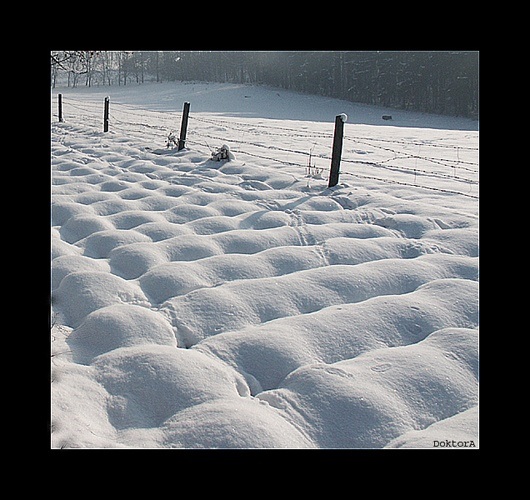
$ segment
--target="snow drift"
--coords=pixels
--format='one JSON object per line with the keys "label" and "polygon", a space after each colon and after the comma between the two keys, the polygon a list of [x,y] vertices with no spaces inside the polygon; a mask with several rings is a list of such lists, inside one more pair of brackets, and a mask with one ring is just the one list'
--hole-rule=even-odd
{"label": "snow drift", "polygon": [[[345,146],[349,158],[370,156],[384,166],[396,160],[388,149],[411,147],[415,153],[441,143],[445,149],[434,159],[439,163],[458,148],[458,157],[469,170],[476,159],[478,133],[439,117],[427,117],[425,123],[436,128],[415,128],[422,117],[393,111],[392,126],[360,123],[362,107],[327,99],[284,93],[282,120],[270,118],[266,103],[279,95],[264,88],[203,84],[169,85],[111,89],[111,131],[104,135],[90,113],[96,101],[110,89],[65,89],[65,124],[52,119],[52,435],[53,448],[436,448],[450,439],[467,448],[478,446],[478,209],[473,184],[462,186],[458,177],[431,172],[427,189],[397,168],[373,175],[373,166],[361,163],[332,190],[323,176],[307,174],[307,162],[297,159],[296,150],[325,147],[320,137],[331,134],[319,112],[332,124],[335,114],[346,110],[345,137],[357,136],[357,147]],[[192,96],[191,116],[206,120],[189,128],[189,147],[157,154],[152,131],[168,120],[155,96],[164,90],[163,98]],[[215,161],[195,137],[217,137],[221,133],[236,157]],[[217,91],[231,98],[232,112],[207,113]],[[264,153],[261,144],[274,132],[276,150]],[[292,116],[309,117],[312,121],[288,121],[286,106]],[[68,108],[68,97],[78,100],[76,108]],[[308,100],[316,104],[309,113]]]}

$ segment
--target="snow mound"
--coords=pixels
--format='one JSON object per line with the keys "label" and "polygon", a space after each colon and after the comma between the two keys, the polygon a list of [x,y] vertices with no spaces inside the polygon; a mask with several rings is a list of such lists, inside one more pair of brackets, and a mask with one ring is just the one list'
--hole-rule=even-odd
{"label": "snow mound", "polygon": [[225,449],[244,448],[270,448],[274,449],[289,448],[305,449],[315,447],[311,440],[307,439],[301,431],[291,424],[275,409],[262,402],[262,404],[248,399],[240,399],[236,402],[206,403],[192,407],[179,413],[163,425],[166,438],[162,444],[172,448],[221,448]]}
{"label": "snow mound", "polygon": [[328,307],[312,314],[281,318],[262,325],[249,326],[238,331],[216,335],[203,341],[196,346],[197,350],[209,352],[233,366],[246,377],[253,394],[266,390],[277,388],[289,373],[302,366],[317,362],[333,363],[356,357],[366,352],[383,347],[397,347],[416,343],[424,339],[437,330],[456,325],[467,328],[473,328],[477,325],[478,311],[472,300],[477,294],[476,283],[466,280],[447,279],[429,283],[408,294],[380,296],[361,302]]}
{"label": "snow mound", "polygon": [[479,448],[479,443],[478,434],[476,429],[478,418],[478,406],[469,409],[443,420],[436,422],[425,429],[421,430],[412,430],[391,441],[385,448],[411,448],[415,449],[422,448],[452,448],[450,449]]}
{"label": "snow mound", "polygon": [[84,254],[95,259],[99,259],[108,258],[110,253],[116,248],[134,243],[147,242],[152,241],[149,237],[138,232],[125,230],[113,229],[115,230],[102,231],[98,231],[88,236],[83,243],[84,245]]}
{"label": "snow mound", "polygon": [[377,220],[373,223],[383,227],[396,230],[402,233],[406,237],[415,239],[419,238],[428,231],[432,229],[437,229],[438,225],[432,220],[412,214],[395,214],[397,215],[388,216]]}
{"label": "snow mound", "polygon": [[[477,275],[476,260],[463,257],[443,256],[434,254],[406,260],[383,259],[352,266],[335,265],[300,271],[281,276],[228,282],[213,288],[200,288],[185,295],[169,299],[160,308],[171,319],[178,330],[183,332],[187,345],[192,345],[213,334],[240,329],[248,325],[265,323],[280,318],[312,313],[333,305],[366,301],[373,297],[409,293],[434,279],[466,277],[474,280]],[[206,312],[203,307],[206,302],[209,306]]]}
{"label": "snow mound", "polygon": [[107,262],[90,258],[79,254],[68,254],[66,255],[60,255],[53,259],[52,266],[52,289],[58,288],[63,278],[75,272],[110,272],[110,267]]}
{"label": "snow mound", "polygon": [[148,302],[140,287],[117,276],[106,272],[96,271],[75,271],[64,277],[54,295],[54,303],[66,316],[69,326],[78,327],[88,314],[106,306],[125,303],[148,306]]}
{"label": "snow mound", "polygon": [[[435,332],[428,338],[414,345],[381,350],[377,349],[353,359],[331,364],[317,364],[299,368],[288,376],[278,389],[262,393],[258,397],[288,414],[293,423],[304,423],[306,430],[317,445],[326,448],[370,448],[384,446],[398,436],[419,428],[424,428],[474,407],[477,403],[477,392],[476,330],[448,329]],[[466,437],[476,440],[476,432]]]}
{"label": "snow mound", "polygon": [[68,219],[66,223],[61,226],[61,237],[69,243],[75,243],[89,235],[101,230],[115,229],[111,222],[96,216],[84,215],[77,215]]}
{"label": "snow mound", "polygon": [[176,349],[172,346],[160,346],[146,344],[137,346],[117,349],[96,358],[93,363],[96,373],[96,380],[103,385],[111,396],[109,417],[116,428],[135,427],[155,427],[182,410],[213,399],[233,398],[237,399],[245,395],[245,384],[237,373],[228,369],[221,363],[203,354],[188,350]]}
{"label": "snow mound", "polygon": [[109,420],[108,405],[108,394],[102,385],[95,380],[95,372],[92,366],[84,366],[73,363],[62,362],[55,365],[52,377],[53,399],[53,412],[51,424],[52,434],[52,447],[57,448],[101,448],[116,447],[120,448],[125,446],[118,441],[116,429]]}
{"label": "snow mound", "polygon": [[[405,111],[398,126],[383,125],[377,109],[377,125],[363,125],[359,109],[331,100],[314,98],[315,106],[308,106],[308,95],[282,99],[282,116],[320,116],[319,121],[265,119],[269,109],[248,109],[271,101],[266,89],[253,88],[253,100],[245,99],[246,86],[222,86],[193,83],[110,89],[63,89],[66,122],[52,122],[51,290],[52,294],[52,447],[64,448],[434,448],[478,446],[478,205],[473,182],[478,135],[474,130],[453,130],[441,123],[434,129],[405,127]],[[191,91],[198,102],[192,102],[188,146],[182,151],[161,148],[176,117],[159,110],[161,100],[174,102]],[[350,118],[344,125],[344,158],[339,185],[329,189],[326,181],[334,117],[344,109]],[[84,114],[112,90],[113,131],[100,132],[100,109],[93,118]],[[240,114],[214,114],[211,107],[228,95]],[[227,144],[235,157],[214,162],[210,150]],[[307,150],[322,172],[316,176],[307,171]],[[80,104],[69,108],[69,96]],[[305,106],[295,114],[296,102]],[[157,109],[144,109],[147,101]]]}
{"label": "snow mound", "polygon": [[177,346],[177,342],[171,325],[155,312],[140,306],[124,304],[117,304],[100,308],[90,313],[79,327],[73,330],[69,337],[68,343],[82,351],[92,358],[120,347],[147,344],[156,344]]}

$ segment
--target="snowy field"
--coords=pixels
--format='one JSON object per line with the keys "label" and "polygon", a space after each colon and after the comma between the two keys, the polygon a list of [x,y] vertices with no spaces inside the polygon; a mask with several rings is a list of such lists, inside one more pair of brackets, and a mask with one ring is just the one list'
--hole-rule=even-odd
{"label": "snowy field", "polygon": [[[51,92],[52,216],[51,447],[63,448],[478,448],[478,125],[476,121],[379,108],[259,86],[204,83],[155,83],[122,87],[56,88]],[[335,115],[347,113],[339,185],[327,188]],[[186,148],[179,152],[164,145],[171,130],[178,138],[184,101],[191,102]],[[210,152],[228,144],[236,159],[213,161]],[[103,100],[110,96],[110,131],[103,133]],[[57,121],[57,93],[62,93],[64,122]]]}

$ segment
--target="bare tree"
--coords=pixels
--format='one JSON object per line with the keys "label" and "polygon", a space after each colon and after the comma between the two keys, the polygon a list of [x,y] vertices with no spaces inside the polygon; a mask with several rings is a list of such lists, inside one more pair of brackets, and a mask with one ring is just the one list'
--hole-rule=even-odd
{"label": "bare tree", "polygon": [[90,86],[92,77],[92,67],[93,59],[100,53],[97,51],[51,51],[51,65],[52,83],[55,84],[58,73],[61,70],[68,72],[69,79],[68,81],[70,85],[70,76],[74,76],[74,87],[77,82],[79,75],[87,74],[86,84]]}
{"label": "bare tree", "polygon": [[51,64],[52,68],[59,68],[68,71],[74,72],[78,74],[84,74],[89,72],[91,59],[96,53],[96,51],[51,51]]}

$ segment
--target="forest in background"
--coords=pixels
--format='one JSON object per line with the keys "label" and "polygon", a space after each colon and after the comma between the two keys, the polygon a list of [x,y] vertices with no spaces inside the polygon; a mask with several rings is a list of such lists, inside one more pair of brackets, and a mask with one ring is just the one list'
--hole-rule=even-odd
{"label": "forest in background", "polygon": [[344,99],[349,101],[415,111],[478,118],[479,110],[479,51],[51,51],[51,85],[81,86],[124,85],[169,81],[202,81],[262,84],[297,91]]}

